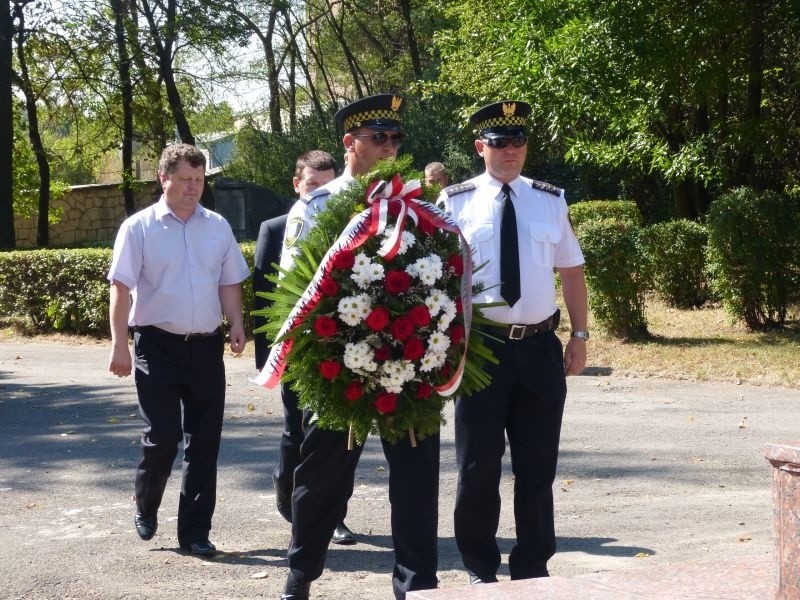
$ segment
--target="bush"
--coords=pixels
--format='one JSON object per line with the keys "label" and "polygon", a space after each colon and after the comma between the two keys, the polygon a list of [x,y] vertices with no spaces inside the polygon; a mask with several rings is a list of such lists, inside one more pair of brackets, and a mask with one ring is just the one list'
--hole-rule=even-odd
{"label": "bush", "polygon": [[684,309],[702,306],[709,297],[709,286],[705,266],[705,250],[708,238],[707,230],[704,226],[696,222],[684,219],[680,219],[654,224],[642,230],[641,241],[642,251],[647,262],[650,284],[657,294],[663,298],[666,303],[674,307]]}
{"label": "bush", "polygon": [[[109,285],[106,278],[113,253],[110,249],[65,249],[52,250],[17,251],[0,253],[0,315],[23,318],[38,332],[59,332],[107,337],[110,331],[108,316],[109,300]],[[243,284],[242,291],[245,333],[251,334],[254,320],[250,314],[253,308],[252,282],[249,277]],[[239,244],[251,270],[254,256],[254,242]]]}
{"label": "bush", "polygon": [[0,312],[5,315],[25,318],[36,330],[43,332],[59,331],[79,334],[104,335],[109,332],[108,311],[108,285],[105,280],[111,257],[111,251],[107,249],[81,249],[77,250],[42,250],[9,252],[0,254]]}
{"label": "bush", "polygon": [[623,200],[593,200],[589,201],[583,201],[570,205],[569,214],[574,228],[578,228],[586,222],[607,219],[627,222],[638,227],[642,226],[643,218],[635,202]]}
{"label": "bush", "polygon": [[797,294],[798,252],[797,246],[800,239],[800,203],[797,198],[784,196],[770,191],[758,192],[750,188],[738,188],[716,199],[709,208],[708,219],[709,237],[707,261],[712,280],[712,288],[720,295],[727,310],[738,319],[742,319],[750,330],[768,330],[782,327],[786,321],[788,303],[791,297]]}
{"label": "bush", "polygon": [[639,249],[638,238],[639,228],[628,221],[616,219],[586,220],[576,231],[586,260],[585,271],[589,294],[589,306],[599,327],[614,335],[625,338],[639,338],[648,335],[645,313],[645,286],[644,261]]}

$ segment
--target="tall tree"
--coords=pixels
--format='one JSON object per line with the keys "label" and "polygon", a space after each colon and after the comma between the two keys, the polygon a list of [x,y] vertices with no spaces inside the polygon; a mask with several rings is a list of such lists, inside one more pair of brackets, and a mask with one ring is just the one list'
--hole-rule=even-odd
{"label": "tall tree", "polygon": [[13,154],[13,108],[12,85],[12,58],[13,54],[12,37],[13,33],[10,7],[10,3],[3,0],[0,4],[0,151],[7,159],[0,161],[0,249],[13,249],[15,245],[15,237],[13,207],[13,176],[12,171],[13,167],[11,158]]}
{"label": "tall tree", "polygon": [[114,17],[114,28],[117,56],[117,62],[121,93],[121,108],[123,116],[122,137],[122,183],[123,199],[127,215],[132,215],[135,211],[133,182],[134,178],[132,165],[133,157],[133,86],[131,76],[131,60],[129,55],[126,23],[128,16],[128,0],[111,0],[111,7]]}
{"label": "tall tree", "polygon": [[47,247],[49,240],[50,167],[47,152],[42,141],[39,125],[37,103],[39,95],[31,78],[28,62],[28,54],[27,47],[31,32],[26,26],[25,11],[26,6],[33,3],[33,0],[14,0],[12,12],[15,25],[16,55],[20,71],[12,76],[15,83],[24,95],[24,101],[27,118],[28,134],[38,168],[39,176],[39,190],[37,230],[36,242],[38,247]]}

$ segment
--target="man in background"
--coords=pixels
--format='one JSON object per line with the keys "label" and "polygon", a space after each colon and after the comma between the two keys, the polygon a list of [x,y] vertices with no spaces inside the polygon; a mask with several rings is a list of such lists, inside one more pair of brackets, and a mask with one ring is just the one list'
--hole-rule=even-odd
{"label": "man in background", "polygon": [[[298,406],[296,393],[287,385],[281,383],[280,390],[284,413],[284,430],[281,438],[277,463],[273,473],[273,480],[278,511],[288,522],[292,522],[291,499],[294,484],[294,470],[300,462],[300,447],[303,440],[302,412]],[[252,284],[254,292],[271,292],[275,286],[264,276],[276,272],[272,265],[280,263],[280,256],[288,215],[282,215],[262,222],[256,244]],[[299,198],[303,198],[319,187],[328,183],[336,177],[336,162],[330,154],[321,150],[312,150],[298,157],[293,178],[293,187]],[[262,369],[269,354],[271,340],[264,335],[256,335],[254,340],[256,369]],[[345,526],[343,517],[336,527],[331,542],[343,545],[356,544],[355,535]],[[256,294],[254,300],[254,308],[258,310],[270,305],[268,300]],[[264,324],[264,317],[256,316],[253,321],[256,328]]]}
{"label": "man in background", "polygon": [[439,162],[431,162],[424,168],[425,180],[426,185],[436,184],[443,188],[447,187],[449,183],[449,177],[443,163]]}
{"label": "man in background", "polygon": [[[135,527],[142,540],[150,540],[157,531],[157,514],[181,439],[184,446],[182,482],[176,531],[180,548],[203,557],[214,554],[217,548],[208,540],[216,500],[217,462],[222,429],[226,383],[223,358],[224,336],[221,327],[224,313],[230,328],[230,349],[235,353],[242,353],[246,340],[243,326],[241,282],[251,274],[227,221],[222,216],[199,205],[204,186],[206,158],[197,148],[186,144],[168,145],[159,160],[159,176],[164,191],[158,202],[126,219],[118,231],[108,278],[110,282],[110,317],[112,340],[109,371],[120,377],[129,376],[135,363],[135,377],[140,413],[146,424],[141,440],[142,458],[136,471],[135,486],[136,511]],[[129,327],[133,328],[135,361],[131,359],[128,343]]]}

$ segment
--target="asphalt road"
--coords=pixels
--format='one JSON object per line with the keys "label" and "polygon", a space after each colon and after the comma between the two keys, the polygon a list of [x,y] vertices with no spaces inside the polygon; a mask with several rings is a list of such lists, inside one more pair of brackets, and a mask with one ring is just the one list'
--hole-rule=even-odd
{"label": "asphalt road", "polygon": [[[213,560],[202,560],[178,551],[175,527],[180,465],[170,480],[161,510],[159,532],[151,542],[139,541],[133,526],[132,486],[140,427],[132,378],[118,379],[107,372],[107,345],[3,341],[0,345],[0,565],[2,598],[278,598],[285,579],[289,527],[275,511],[271,477],[282,425],[279,397],[247,381],[255,374],[251,357],[226,357],[229,386],[219,474],[219,499],[211,538],[222,552]],[[800,438],[800,390],[623,377],[612,375],[571,377],[555,493],[558,552],[549,565],[552,574],[566,576],[617,569],[650,568],[687,561],[764,556],[772,551],[771,469],[764,457],[764,444]],[[370,439],[362,457],[347,522],[359,536],[360,544],[330,549],[325,574],[312,588],[313,598],[390,598],[392,558],[387,487],[388,471],[378,440]],[[466,582],[453,537],[451,516],[456,476],[452,427],[443,429],[440,522],[440,587],[458,587]],[[514,541],[510,466],[501,483],[504,510],[498,541],[506,555]],[[506,556],[499,577],[508,579]]]}

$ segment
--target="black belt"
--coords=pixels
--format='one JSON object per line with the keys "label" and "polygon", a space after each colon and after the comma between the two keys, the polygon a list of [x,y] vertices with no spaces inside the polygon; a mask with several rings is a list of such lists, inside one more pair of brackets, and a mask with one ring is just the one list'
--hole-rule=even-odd
{"label": "black belt", "polygon": [[136,331],[142,331],[155,333],[169,337],[182,340],[188,342],[204,339],[217,336],[220,332],[219,328],[218,328],[211,332],[190,333],[182,334],[178,334],[170,332],[155,326],[147,325],[149,326],[138,326],[133,329]]}
{"label": "black belt", "polygon": [[504,337],[513,340],[518,340],[545,332],[557,329],[560,321],[560,311],[557,309],[555,313],[540,323],[532,324],[513,324],[499,328]]}

